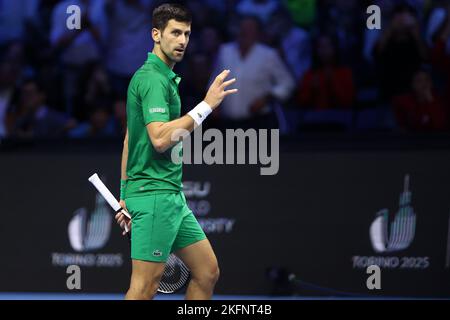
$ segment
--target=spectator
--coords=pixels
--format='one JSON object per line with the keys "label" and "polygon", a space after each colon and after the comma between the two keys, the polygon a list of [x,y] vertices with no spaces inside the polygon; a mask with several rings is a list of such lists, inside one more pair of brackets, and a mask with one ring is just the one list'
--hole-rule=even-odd
{"label": "spectator", "polygon": [[3,60],[0,64],[0,138],[7,136],[7,126],[8,128],[7,120],[7,115],[9,111],[12,107],[16,90],[16,86],[18,75],[18,70],[14,68],[14,65]]}
{"label": "spectator", "polygon": [[[90,63],[97,61],[101,58],[101,43],[105,35],[105,23],[104,6],[102,0],[69,0],[58,3],[54,9],[52,16],[51,43],[55,50],[61,53],[61,61],[63,65],[63,76],[65,103],[66,107],[68,113],[72,114],[74,106],[73,103],[74,98],[80,94],[77,84],[79,83],[84,67]],[[66,23],[68,16],[66,10],[71,5],[76,5],[80,7],[82,15],[81,20],[82,25],[80,29],[68,30]]]}
{"label": "spectator", "polygon": [[111,137],[115,135],[115,131],[114,120],[109,111],[105,106],[99,106],[92,110],[89,117],[89,121],[81,123],[80,125],[73,129],[69,133],[69,137],[74,138],[100,138]]}
{"label": "spectator", "polygon": [[184,98],[186,110],[183,110],[183,113],[189,111],[190,105],[203,98],[206,93],[206,90],[212,70],[215,64],[216,58],[222,42],[221,40],[221,36],[217,30],[210,26],[205,26],[200,32],[199,43],[201,44],[194,53],[191,49],[182,66],[185,66],[185,74],[184,79],[180,84],[180,93]]}
{"label": "spectator", "polygon": [[316,110],[337,109],[347,109],[352,106],[355,96],[355,91],[352,72],[350,68],[340,65],[335,41],[330,35],[322,35],[317,38],[314,46],[313,61],[313,68],[307,71],[303,79],[300,84],[298,92],[298,102],[300,106]]}
{"label": "spectator", "polygon": [[390,17],[392,17],[393,12],[395,8],[396,3],[391,0],[375,0],[373,4],[378,6],[383,14],[381,16],[381,29],[370,29],[366,28],[364,33],[363,56],[365,60],[371,64],[375,63],[374,62],[374,56],[375,48],[383,32],[384,27],[389,25]]}
{"label": "spectator", "polygon": [[0,46],[4,45],[11,41],[20,40],[24,38],[25,27],[27,22],[36,14],[38,8],[39,0],[15,0],[13,1],[1,1],[0,6]]}
{"label": "spectator", "polygon": [[12,110],[10,115],[13,122],[10,134],[12,137],[23,138],[55,138],[60,137],[75,126],[76,122],[64,114],[51,109],[46,104],[46,95],[41,84],[34,80],[27,80],[22,86],[20,94],[19,103],[16,110]]}
{"label": "spectator", "polygon": [[275,0],[242,0],[237,6],[237,12],[241,15],[246,15],[255,16],[259,18],[264,24],[267,24],[279,6],[279,2]]}
{"label": "spectator", "polygon": [[283,10],[279,10],[274,15],[270,23],[270,28],[268,28],[268,34],[270,39],[270,43],[278,48],[281,55],[294,76],[296,81],[299,81],[307,70],[311,67],[311,43],[310,34],[305,30],[295,26],[289,12]]}
{"label": "spectator", "polygon": [[286,100],[290,96],[295,84],[293,79],[275,50],[258,42],[261,26],[258,19],[254,17],[243,17],[239,25],[240,31],[236,41],[223,45],[219,51],[216,66],[216,71],[211,74],[218,74],[219,70],[229,69],[237,79],[237,86],[242,89],[238,94],[231,96],[224,100],[219,111],[222,119],[232,121],[224,124],[229,126],[252,127],[270,127],[277,126],[275,116],[270,106],[273,99],[280,101]]}
{"label": "spectator", "polygon": [[408,90],[414,72],[420,67],[427,57],[427,47],[421,37],[420,25],[415,12],[411,7],[405,5],[401,5],[394,9],[390,24],[385,30],[378,42],[375,48],[375,59],[378,67],[381,92],[382,98],[390,100],[393,96],[403,93]]}
{"label": "spectator", "polygon": [[[187,73],[182,86],[180,86],[180,91],[185,98],[186,107],[191,108],[190,106],[194,104],[195,102],[203,99],[206,93],[205,87],[207,88],[209,80],[212,70],[212,66],[210,62],[205,54],[197,53],[189,56],[188,60]],[[188,112],[190,110],[184,110],[184,112]]]}
{"label": "spectator", "polygon": [[217,22],[216,20],[222,18],[221,16],[216,14],[216,12],[212,7],[207,5],[204,1],[200,0],[187,0],[186,5],[192,13],[193,16],[192,25],[193,30],[200,30],[205,26]]}
{"label": "spectator", "polygon": [[434,42],[432,50],[432,62],[435,67],[435,69],[440,71],[439,73],[445,76],[446,82],[445,96],[447,103],[447,108],[450,108],[450,4],[447,9],[446,16],[438,31],[434,37],[433,35]]}
{"label": "spectator", "polygon": [[126,97],[118,97],[120,98],[116,98],[113,104],[114,117],[115,123],[114,135],[117,136],[124,137],[127,129],[127,123],[126,102]]}
{"label": "spectator", "polygon": [[216,57],[222,42],[222,38],[220,34],[216,28],[209,26],[205,26],[201,31],[201,35],[200,37],[202,46],[200,47],[201,52],[205,54],[209,62],[213,64],[215,57]]}
{"label": "spectator", "polygon": [[336,37],[339,51],[342,62],[348,65],[357,66],[362,58],[360,54],[362,47],[363,31],[365,30],[360,26],[365,25],[365,20],[366,18],[364,4],[357,0],[335,0],[331,1],[323,1],[322,3],[324,12],[320,20],[319,26],[323,33],[333,33]]}
{"label": "spectator", "polygon": [[394,98],[393,103],[395,113],[398,125],[402,130],[414,132],[435,131],[443,131],[446,127],[446,113],[443,103],[434,90],[430,74],[425,71],[418,71],[413,77],[410,93],[408,93]]}
{"label": "spectator", "polygon": [[[81,81],[79,85],[83,94],[77,100],[77,106],[75,114],[78,119],[85,120],[93,108],[100,104],[103,105],[109,105],[113,91],[111,87],[110,80],[106,71],[100,63],[93,63],[85,68],[85,74],[81,77]],[[127,94],[122,92],[121,95]],[[117,95],[120,92],[116,92]]]}
{"label": "spectator", "polygon": [[51,28],[51,18],[53,9],[58,0],[32,0],[38,3],[37,8],[33,14],[27,21],[25,25],[25,31],[23,45],[25,46],[27,59],[33,66],[40,67],[40,65],[53,58],[52,56],[54,53],[51,49],[49,36]]}
{"label": "spectator", "polygon": [[107,0],[105,10],[108,20],[108,35],[106,45],[107,52],[106,61],[107,68],[110,74],[112,85],[115,92],[121,95],[126,94],[127,88],[132,75],[142,64],[151,48],[151,35],[149,27],[151,24],[151,8],[152,0]]}

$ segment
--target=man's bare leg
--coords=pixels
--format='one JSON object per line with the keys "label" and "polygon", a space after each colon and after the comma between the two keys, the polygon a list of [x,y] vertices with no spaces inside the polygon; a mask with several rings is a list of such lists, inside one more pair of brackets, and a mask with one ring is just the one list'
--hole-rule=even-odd
{"label": "man's bare leg", "polygon": [[211,299],[215,285],[219,277],[219,271],[217,259],[210,244],[209,240],[205,239],[180,250],[175,253],[186,265],[191,270],[191,279],[189,283],[185,297],[188,300],[204,300]]}
{"label": "man's bare leg", "polygon": [[163,263],[150,262],[146,261],[136,260],[132,259],[132,274],[131,278],[130,287],[125,297],[126,300],[149,300],[153,298],[157,291],[161,277],[163,273],[165,264]]}

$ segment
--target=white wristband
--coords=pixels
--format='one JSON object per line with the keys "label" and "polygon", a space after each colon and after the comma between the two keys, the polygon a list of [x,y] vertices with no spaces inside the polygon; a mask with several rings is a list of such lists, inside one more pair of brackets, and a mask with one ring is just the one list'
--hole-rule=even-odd
{"label": "white wristband", "polygon": [[189,112],[188,113],[189,116],[193,118],[194,121],[199,127],[202,123],[212,111],[212,108],[204,101],[202,101],[194,108]]}

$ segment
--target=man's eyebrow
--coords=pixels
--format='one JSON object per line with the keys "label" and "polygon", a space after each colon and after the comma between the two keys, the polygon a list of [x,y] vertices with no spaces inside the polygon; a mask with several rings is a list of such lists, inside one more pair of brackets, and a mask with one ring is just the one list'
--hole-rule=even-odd
{"label": "man's eyebrow", "polygon": [[180,29],[176,28],[175,28],[171,30],[171,32],[175,32],[186,33],[191,33],[191,30],[188,30],[184,31]]}

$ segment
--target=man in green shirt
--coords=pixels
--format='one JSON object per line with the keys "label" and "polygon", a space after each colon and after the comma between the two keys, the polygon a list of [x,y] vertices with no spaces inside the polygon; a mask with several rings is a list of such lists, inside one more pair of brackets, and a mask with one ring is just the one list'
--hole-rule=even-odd
{"label": "man in green shirt", "polygon": [[128,220],[121,214],[117,214],[116,219],[123,229],[126,224],[132,231],[131,247],[132,271],[130,287],[125,299],[151,299],[156,293],[168,257],[172,252],[179,256],[191,271],[191,279],[186,292],[186,299],[210,299],[219,275],[217,259],[208,240],[192,212],[188,207],[182,189],[182,165],[171,160],[172,149],[178,140],[174,138],[180,131],[191,132],[218,106],[227,95],[236,93],[237,89],[226,90],[236,79],[224,81],[231,71],[225,70],[217,76],[208,91],[204,100],[187,114],[180,117],[181,104],[178,89],[180,78],[172,70],[176,62],[182,61],[188,42],[191,30],[191,16],[187,9],[179,5],[164,4],[154,10],[152,36],[154,43],[154,49],[143,66],[135,73],[129,85],[127,100],[127,129],[122,156],[121,175],[121,205],[130,212],[132,219]]}

